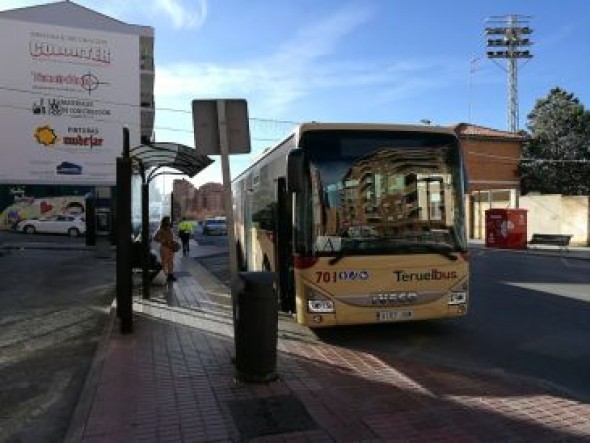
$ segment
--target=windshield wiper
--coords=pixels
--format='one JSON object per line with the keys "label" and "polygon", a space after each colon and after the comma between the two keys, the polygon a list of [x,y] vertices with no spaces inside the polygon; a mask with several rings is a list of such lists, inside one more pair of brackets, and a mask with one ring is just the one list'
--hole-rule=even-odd
{"label": "windshield wiper", "polygon": [[442,247],[435,245],[429,244],[423,245],[428,247],[428,248],[453,261],[456,261],[459,257],[451,252],[451,251],[452,250],[447,247]]}
{"label": "windshield wiper", "polygon": [[355,252],[351,250],[349,250],[341,249],[335,256],[331,258],[328,262],[329,265],[333,265],[337,263],[351,252]]}
{"label": "windshield wiper", "polygon": [[421,249],[437,253],[453,261],[457,260],[458,256],[453,253],[454,252],[452,246],[448,244],[414,242],[405,240],[399,241],[399,239],[393,238],[383,238],[382,240],[388,241],[387,248],[394,251],[402,251],[406,253],[411,253]]}
{"label": "windshield wiper", "polygon": [[[393,247],[386,248],[382,253],[386,254],[397,251],[401,251],[407,253],[412,253],[417,251],[415,250],[425,250],[439,254],[452,261],[456,261],[458,257],[451,248],[451,245],[440,245],[429,243],[412,243],[405,242],[393,245]],[[348,248],[342,249],[333,257],[328,262],[329,265],[334,265],[347,256],[362,253],[366,254],[368,250],[361,250],[358,248]]]}
{"label": "windshield wiper", "polygon": [[407,243],[405,244],[399,245],[399,247],[405,249],[409,252],[413,249],[417,249],[422,248],[439,254],[449,259],[449,260],[456,261],[458,258],[458,256],[452,253],[450,246],[446,245],[445,246],[428,243]]}

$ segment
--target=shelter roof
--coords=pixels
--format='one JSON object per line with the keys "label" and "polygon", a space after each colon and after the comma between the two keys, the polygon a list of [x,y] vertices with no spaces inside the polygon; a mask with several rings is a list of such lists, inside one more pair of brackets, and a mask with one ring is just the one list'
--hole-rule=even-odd
{"label": "shelter roof", "polygon": [[136,163],[136,167],[144,172],[153,169],[157,170],[162,167],[175,169],[185,175],[193,177],[215,161],[205,155],[199,154],[192,148],[188,146],[176,143],[163,142],[158,143],[142,144],[129,150],[130,158],[139,160],[139,164]]}

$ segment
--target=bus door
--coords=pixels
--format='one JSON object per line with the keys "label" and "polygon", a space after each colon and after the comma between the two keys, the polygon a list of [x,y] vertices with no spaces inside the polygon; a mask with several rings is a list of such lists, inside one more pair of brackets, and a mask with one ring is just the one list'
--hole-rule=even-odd
{"label": "bus door", "polygon": [[275,224],[275,258],[276,262],[274,267],[278,275],[279,287],[279,304],[281,311],[288,312],[295,312],[295,301],[293,283],[293,266],[292,233],[291,200],[286,187],[286,181],[285,177],[279,177],[276,182],[277,183],[276,192],[276,214],[274,214]]}

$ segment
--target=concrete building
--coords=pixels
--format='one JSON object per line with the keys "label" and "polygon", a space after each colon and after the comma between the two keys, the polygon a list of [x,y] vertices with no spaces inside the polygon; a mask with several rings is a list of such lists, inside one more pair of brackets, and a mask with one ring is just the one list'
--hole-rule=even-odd
{"label": "concrete building", "polygon": [[173,181],[173,216],[176,221],[182,216],[186,216],[193,219],[203,219],[209,217],[220,216],[225,215],[224,197],[223,186],[221,183],[207,183],[196,189],[189,181],[184,179]]}
{"label": "concrete building", "polygon": [[[122,126],[127,126],[130,131],[131,147],[152,138],[154,121],[154,31],[152,27],[127,24],[69,1],[58,2],[0,12],[0,56],[6,62],[0,75],[2,87],[0,91],[0,130],[3,135],[0,146],[0,229],[9,226],[18,218],[40,215],[40,205],[54,197],[72,195],[82,196],[93,191],[98,198],[97,205],[103,213],[102,220],[111,220],[104,214],[109,212],[116,178],[116,158],[122,150]],[[27,198],[14,199],[15,189]]]}

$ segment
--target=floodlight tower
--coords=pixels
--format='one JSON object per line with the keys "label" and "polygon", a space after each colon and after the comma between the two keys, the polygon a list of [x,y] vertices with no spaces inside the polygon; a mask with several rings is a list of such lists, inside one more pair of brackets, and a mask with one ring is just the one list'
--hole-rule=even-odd
{"label": "floodlight tower", "polygon": [[[490,59],[508,74],[508,111],[507,118],[509,131],[514,132],[518,131],[519,110],[518,103],[518,63],[520,59],[526,59],[525,63],[529,61],[533,56],[528,48],[532,43],[530,39],[530,35],[533,31],[529,25],[530,16],[516,15],[513,14],[505,16],[496,16],[488,18],[486,21],[488,25],[485,29],[485,33],[487,37],[487,49],[486,56]],[[497,59],[505,59],[507,63],[507,68],[497,62]]]}

